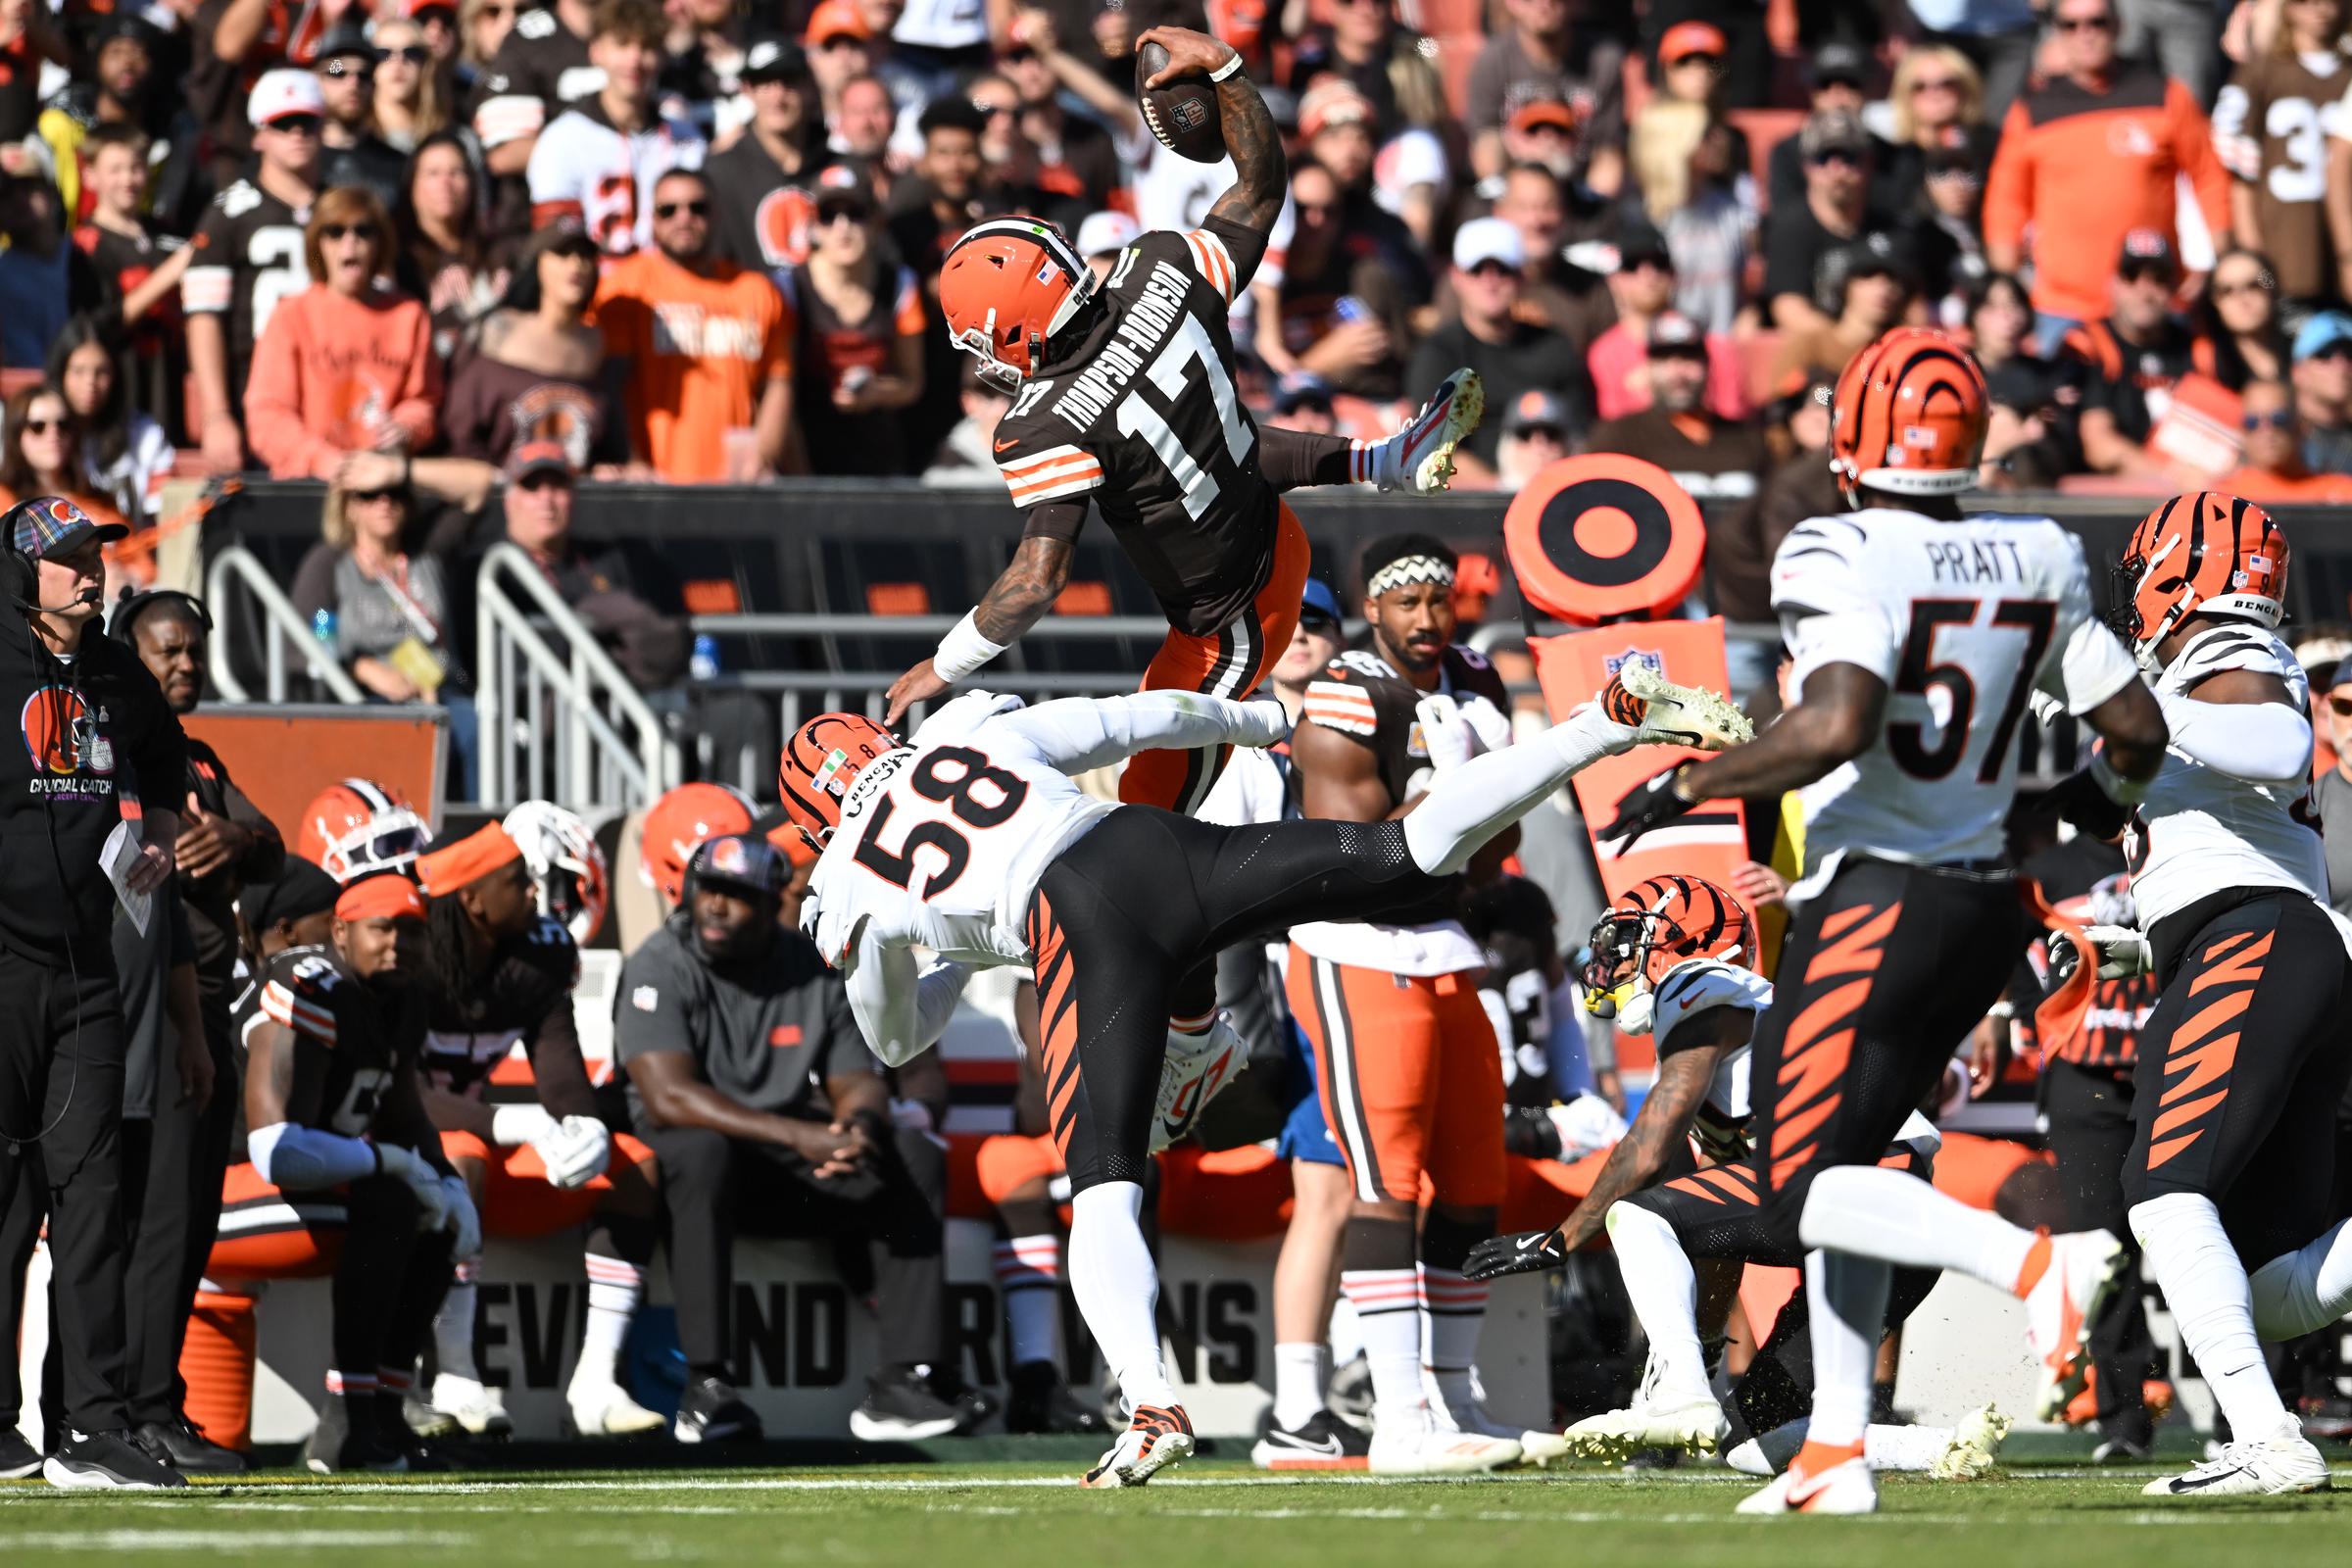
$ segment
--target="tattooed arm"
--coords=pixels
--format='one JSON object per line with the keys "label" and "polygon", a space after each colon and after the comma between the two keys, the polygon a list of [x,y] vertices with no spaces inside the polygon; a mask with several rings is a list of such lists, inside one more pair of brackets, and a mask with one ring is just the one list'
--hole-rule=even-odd
{"label": "tattooed arm", "polygon": [[[1237,223],[1261,238],[1270,232],[1287,196],[1288,171],[1280,133],[1259,93],[1244,72],[1237,71],[1215,83],[1222,135],[1237,172],[1236,183],[1219,198],[1207,216]],[[1206,77],[1236,58],[1236,52],[1221,40],[1182,27],[1164,26],[1149,29],[1138,41],[1159,43],[1171,55],[1168,67],[1149,79],[1146,86],[1154,88],[1187,76]]]}
{"label": "tattooed arm", "polygon": [[1755,1016],[1740,1008],[1718,1007],[1685,1023],[1676,1034],[1692,1033],[1697,1041],[1662,1056],[1655,1081],[1627,1132],[1611,1152],[1584,1199],[1560,1228],[1565,1250],[1575,1250],[1601,1235],[1609,1206],[1656,1182],[1675,1148],[1688,1134],[1723,1055],[1746,1042]]}
{"label": "tattooed arm", "polygon": [[[1033,532],[1022,538],[1012,561],[973,611],[973,624],[983,638],[997,644],[1011,644],[1048,612],[1068,581],[1073,556],[1072,538]],[[885,723],[894,727],[913,704],[945,693],[952,684],[937,672],[928,658],[902,675],[889,691]],[[1059,504],[1050,503],[1035,510],[1042,513]]]}

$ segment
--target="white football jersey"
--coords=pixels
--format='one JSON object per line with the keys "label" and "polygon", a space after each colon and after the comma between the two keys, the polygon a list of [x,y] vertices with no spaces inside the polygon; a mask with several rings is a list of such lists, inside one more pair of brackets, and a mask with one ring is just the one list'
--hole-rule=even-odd
{"label": "white football jersey", "polygon": [[652,243],[653,193],[661,177],[676,169],[700,170],[708,148],[698,127],[689,120],[662,117],[632,134],[614,126],[598,102],[592,98],[558,115],[538,136],[527,165],[526,181],[536,226],[573,212],[606,257],[622,257]]}
{"label": "white football jersey", "polygon": [[[2172,747],[2140,808],[2127,844],[2132,868],[2132,889],[2142,930],[2212,893],[2230,888],[2275,886],[2296,889],[2325,904],[2329,895],[2324,843],[2308,802],[2308,781],[2263,786],[2210,768]],[[2160,695],[2182,695],[2213,674],[2239,668],[2276,676],[2285,684],[2292,703],[2308,712],[2310,683],[2294,656],[2277,636],[2253,624],[2230,624],[2196,634],[2155,682]]]}
{"label": "white football jersey", "polygon": [[2002,823],[2016,791],[2018,731],[2037,686],[2075,714],[2092,710],[2138,677],[2133,658],[2095,615],[2081,542],[2047,518],[1983,515],[1948,522],[1898,510],[1873,509],[1804,521],[1779,546],[1772,571],[1772,598],[1793,660],[1792,690],[1827,663],[1859,664],[1889,688],[1882,730],[1863,754],[1800,792],[1806,818],[1806,875],[1797,896],[1816,892],[1847,851],[1923,865],[1995,859],[2003,853]]}

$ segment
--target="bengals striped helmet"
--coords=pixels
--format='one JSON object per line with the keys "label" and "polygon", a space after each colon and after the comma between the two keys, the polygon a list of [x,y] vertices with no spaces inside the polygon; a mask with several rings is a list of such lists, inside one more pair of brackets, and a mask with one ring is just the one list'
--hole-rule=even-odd
{"label": "bengals striped helmet", "polygon": [[886,727],[861,713],[830,712],[814,717],[795,731],[784,746],[779,764],[778,789],[785,812],[809,841],[821,850],[840,821],[843,801],[855,780],[871,761],[899,748],[900,742]]}
{"label": "bengals striped helmet", "polygon": [[939,302],[952,343],[978,360],[981,380],[1009,395],[1042,367],[1046,343],[1071,321],[1096,289],[1096,277],[1055,224],[1030,217],[988,220],[965,232],[949,251],[940,271]]}
{"label": "bengals striped helmet", "polygon": [[1901,326],[1886,332],[1851,360],[1838,379],[1833,398],[1832,466],[1850,505],[1860,505],[1860,489],[1914,496],[1957,494],[1977,487],[1988,418],[1988,399],[1983,374],[1973,358],[1951,337],[1931,329]]}
{"label": "bengals striped helmet", "polygon": [[2274,631],[2283,619],[2289,550],[2283,533],[2262,508],[2240,497],[2203,491],[2165,502],[2139,522],[2115,569],[2116,604],[2109,624],[2132,648],[2145,670],[2159,669],[2156,647],[2191,615],[2208,614],[2248,619]]}
{"label": "bengals striped helmet", "polygon": [[696,782],[679,785],[664,794],[649,808],[641,827],[640,871],[673,907],[683,899],[688,865],[696,848],[712,837],[747,832],[753,824],[753,811],[742,796],[728,787],[714,783]]}
{"label": "bengals striped helmet", "polygon": [[345,778],[323,789],[303,810],[297,837],[297,854],[326,871],[340,884],[349,884],[367,874],[408,868],[433,840],[432,832],[399,790],[363,778]]}
{"label": "bengals striped helmet", "polygon": [[1604,1014],[1623,1013],[1633,997],[1651,991],[1677,964],[1702,956],[1752,968],[1757,958],[1752,922],[1736,897],[1702,878],[1666,874],[1644,880],[1614,900],[1592,928],[1588,942],[1590,956],[1580,976],[1589,1009]]}

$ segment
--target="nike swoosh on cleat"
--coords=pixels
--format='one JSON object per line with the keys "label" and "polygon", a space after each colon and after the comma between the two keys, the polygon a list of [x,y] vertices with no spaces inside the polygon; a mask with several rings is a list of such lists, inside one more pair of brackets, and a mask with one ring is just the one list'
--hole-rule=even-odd
{"label": "nike swoosh on cleat", "polygon": [[2175,1494],[2180,1494],[2205,1489],[2244,1473],[2243,1466],[2233,1468],[2201,1478],[2192,1475],[2176,1478],[2170,1483],[2170,1490]]}
{"label": "nike swoosh on cleat", "polygon": [[1268,1434],[1271,1439],[1297,1452],[1334,1458],[1343,1457],[1345,1453],[1344,1446],[1337,1437],[1328,1438],[1319,1443],[1309,1443],[1292,1434],[1284,1433]]}

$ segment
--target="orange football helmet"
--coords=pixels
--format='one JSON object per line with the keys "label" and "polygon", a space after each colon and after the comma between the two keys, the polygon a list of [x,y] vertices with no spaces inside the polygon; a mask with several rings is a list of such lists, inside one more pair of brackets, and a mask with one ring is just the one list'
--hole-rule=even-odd
{"label": "orange football helmet", "polygon": [[1589,1009],[1604,1013],[1621,1012],[1636,993],[1653,989],[1679,963],[1704,956],[1752,969],[1758,958],[1752,922],[1742,905],[1730,893],[1696,876],[1668,875],[1648,878],[1613,901],[1592,928],[1588,941],[1590,955],[1580,975]]}
{"label": "orange football helmet", "polygon": [[2274,631],[2282,621],[2290,551],[2283,533],[2261,507],[2241,498],[2214,491],[2177,497],[2154,510],[2136,526],[2116,567],[2116,607],[2110,613],[2110,626],[2131,646],[2142,667],[2152,672],[2161,667],[2154,650],[2191,614],[2210,614],[2248,619]]}
{"label": "orange football helmet", "polygon": [[901,746],[890,730],[864,714],[829,711],[808,721],[788,739],[779,760],[779,794],[785,812],[808,839],[821,850],[840,821],[842,804],[852,784],[869,763]]}
{"label": "orange football helmet", "polygon": [[1058,227],[1046,220],[1024,217],[988,220],[965,232],[951,249],[940,271],[939,301],[953,344],[978,359],[980,379],[1009,395],[1042,367],[1045,344],[1072,320],[1096,289],[1096,277]]}
{"label": "orange football helmet", "polygon": [[325,870],[341,885],[369,874],[408,868],[432,842],[432,831],[399,791],[363,778],[345,778],[322,791],[304,808],[296,853]]}
{"label": "orange football helmet", "polygon": [[1987,429],[1989,402],[1983,373],[1971,355],[1948,335],[1932,329],[1899,325],[1854,356],[1839,378],[1833,397],[1832,466],[1850,506],[1861,505],[1860,489],[1914,496],[1958,494],[1976,487]]}
{"label": "orange football helmet", "polygon": [[683,899],[688,865],[696,848],[710,837],[748,832],[753,822],[753,809],[739,793],[723,785],[697,782],[680,785],[662,796],[648,809],[641,829],[640,871],[673,907]]}

